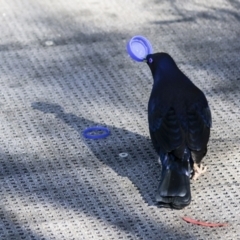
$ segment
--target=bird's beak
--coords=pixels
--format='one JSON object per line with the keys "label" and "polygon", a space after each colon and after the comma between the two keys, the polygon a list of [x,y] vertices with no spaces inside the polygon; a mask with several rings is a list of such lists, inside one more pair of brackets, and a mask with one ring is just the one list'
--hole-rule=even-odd
{"label": "bird's beak", "polygon": [[143,62],[147,63],[147,59],[145,59],[147,58],[143,59]]}

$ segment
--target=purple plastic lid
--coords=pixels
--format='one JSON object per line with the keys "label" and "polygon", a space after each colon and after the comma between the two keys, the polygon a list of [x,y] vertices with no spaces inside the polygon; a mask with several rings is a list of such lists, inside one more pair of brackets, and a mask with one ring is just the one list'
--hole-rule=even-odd
{"label": "purple plastic lid", "polygon": [[134,37],[130,39],[130,40],[127,44],[127,51],[131,58],[136,61],[141,62],[145,59],[147,55],[152,53],[153,50],[152,49],[151,43],[145,37],[141,36],[134,36]]}

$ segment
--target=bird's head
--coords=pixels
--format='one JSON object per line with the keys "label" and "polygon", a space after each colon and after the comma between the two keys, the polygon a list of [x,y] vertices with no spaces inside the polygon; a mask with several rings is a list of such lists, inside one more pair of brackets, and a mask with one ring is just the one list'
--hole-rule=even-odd
{"label": "bird's head", "polygon": [[170,55],[166,53],[160,52],[162,53],[156,53],[147,55],[145,61],[148,65],[150,68],[152,72],[152,74],[155,74],[157,70],[158,71],[163,71],[163,72],[167,71],[172,70],[177,67],[176,64]]}

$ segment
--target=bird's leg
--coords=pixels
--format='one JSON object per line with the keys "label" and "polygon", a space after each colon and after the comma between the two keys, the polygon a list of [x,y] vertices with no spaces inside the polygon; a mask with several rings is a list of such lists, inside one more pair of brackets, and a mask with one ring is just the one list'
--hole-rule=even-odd
{"label": "bird's leg", "polygon": [[195,180],[202,174],[206,172],[207,168],[208,167],[204,166],[201,164],[197,165],[199,164],[194,163],[193,165],[193,169],[194,171],[192,179]]}

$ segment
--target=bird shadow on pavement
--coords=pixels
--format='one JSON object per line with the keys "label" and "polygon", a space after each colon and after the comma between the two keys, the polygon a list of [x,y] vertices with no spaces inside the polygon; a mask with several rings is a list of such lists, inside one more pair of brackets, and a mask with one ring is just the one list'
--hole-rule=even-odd
{"label": "bird shadow on pavement", "polygon": [[[157,161],[157,156],[154,151],[150,138],[141,135],[124,129],[111,126],[107,126],[100,123],[89,120],[71,113],[66,113],[61,105],[43,102],[32,102],[32,108],[40,111],[46,114],[52,114],[73,129],[79,133],[79,141],[83,141],[86,145],[99,161],[113,169],[119,176],[126,177],[136,186],[144,201],[149,205],[156,205],[155,198],[156,190],[159,183],[161,172],[161,168]],[[94,140],[84,138],[82,131],[88,127],[96,126],[100,126],[100,125],[108,128],[111,133],[107,138]],[[123,158],[118,155],[123,152],[128,153],[127,157]],[[82,161],[80,157],[78,161]]]}

